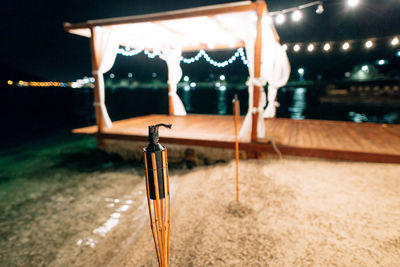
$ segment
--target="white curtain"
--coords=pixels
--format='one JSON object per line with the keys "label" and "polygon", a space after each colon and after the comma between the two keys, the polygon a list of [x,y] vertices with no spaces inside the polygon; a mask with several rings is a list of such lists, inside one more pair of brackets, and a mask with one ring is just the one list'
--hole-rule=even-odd
{"label": "white curtain", "polygon": [[104,122],[105,127],[112,127],[112,123],[107,111],[105,104],[105,94],[104,79],[103,74],[109,71],[113,65],[118,51],[119,45],[119,40],[115,34],[109,30],[103,29],[99,27],[95,27],[94,49],[94,53],[98,61],[98,69],[94,68],[92,72],[94,77],[98,82],[99,98],[99,102],[94,103],[95,106],[99,106],[101,108],[102,118]]}
{"label": "white curtain", "polygon": [[276,111],[276,98],[278,89],[286,84],[289,78],[290,74],[290,64],[285,50],[280,44],[276,42],[271,26],[267,23],[267,19],[264,19],[263,31],[262,56],[261,77],[263,77],[267,80],[268,84],[268,105],[264,112],[263,117],[268,118],[275,117]]}
{"label": "white curtain", "polygon": [[172,101],[173,105],[174,115],[181,115],[183,116],[187,114],[184,106],[181,100],[177,94],[177,85],[180,80],[182,76],[182,70],[180,66],[181,54],[181,49],[177,48],[169,48],[167,49],[163,49],[162,52],[168,68],[168,83],[170,87],[170,91],[169,95],[172,97]]}
{"label": "white curtain", "polygon": [[[249,108],[239,134],[239,138],[245,141],[251,141],[252,119],[252,113],[258,113],[257,130],[257,138],[265,138],[265,126],[262,114],[264,107],[266,103],[266,98],[265,93],[263,87],[266,83],[265,79],[262,76],[258,77],[254,77],[255,44],[256,36],[256,25],[253,18],[251,16],[249,25],[251,27],[247,33],[245,41],[246,55],[248,63],[249,79],[247,83],[248,87],[249,97]],[[253,109],[253,102],[254,86],[260,87],[260,97],[258,109],[256,110]]]}

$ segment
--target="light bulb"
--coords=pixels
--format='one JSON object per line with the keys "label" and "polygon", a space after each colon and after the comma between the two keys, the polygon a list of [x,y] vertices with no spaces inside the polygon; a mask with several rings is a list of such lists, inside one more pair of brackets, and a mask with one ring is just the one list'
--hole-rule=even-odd
{"label": "light bulb", "polygon": [[302,19],[303,15],[301,11],[299,10],[297,10],[293,12],[292,16],[292,20],[296,22],[300,21]]}
{"label": "light bulb", "polygon": [[370,40],[369,40],[365,43],[365,47],[368,49],[372,47],[373,46],[373,42]]}
{"label": "light bulb", "polygon": [[281,13],[277,15],[276,18],[276,23],[278,24],[282,24],[286,21],[286,17],[285,14]]}
{"label": "light bulb", "polygon": [[352,7],[351,8],[355,7],[359,4],[359,0],[348,0],[347,2],[348,6]]}
{"label": "light bulb", "polygon": [[398,45],[399,43],[399,38],[398,37],[394,37],[391,42],[391,45],[394,46]]}
{"label": "light bulb", "polygon": [[317,7],[316,11],[314,11],[318,14],[322,14],[324,12],[324,8],[322,2],[320,2],[320,3]]}

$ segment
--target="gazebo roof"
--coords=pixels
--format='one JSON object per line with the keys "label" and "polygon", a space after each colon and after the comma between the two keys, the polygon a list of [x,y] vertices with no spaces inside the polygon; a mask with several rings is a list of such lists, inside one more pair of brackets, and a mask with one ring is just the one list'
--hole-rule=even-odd
{"label": "gazebo roof", "polygon": [[[193,51],[201,49],[230,49],[244,46],[244,40],[248,31],[251,29],[249,25],[257,20],[256,10],[258,2],[245,1],[232,3],[215,5],[157,13],[142,15],[93,20],[82,23],[73,24],[69,23],[64,23],[65,30],[71,33],[87,37],[91,37],[90,27],[101,27],[102,29],[111,31],[120,39],[120,44],[133,48],[139,48],[152,50],[170,46],[173,47],[179,47],[184,51]],[[261,2],[265,5],[265,1]]]}

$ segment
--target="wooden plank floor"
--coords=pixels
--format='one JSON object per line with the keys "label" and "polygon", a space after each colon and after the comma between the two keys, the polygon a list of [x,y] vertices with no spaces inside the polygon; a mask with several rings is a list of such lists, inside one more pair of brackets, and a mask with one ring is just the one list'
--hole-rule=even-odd
{"label": "wooden plank floor", "polygon": [[[276,118],[276,119],[265,119],[266,129],[266,136],[273,137],[283,154],[332,158],[348,160],[359,160],[383,162],[400,162],[400,125],[394,125],[370,123],[361,123],[314,120],[296,120]],[[160,139],[165,142],[193,145],[233,148],[234,136],[233,120],[232,116],[203,115],[173,116],[163,115],[148,115],[114,122],[113,127],[105,130],[99,137],[118,139],[141,140],[147,140],[148,126],[159,123],[170,123],[174,126],[171,130],[160,128]],[[259,153],[272,151],[271,145],[262,141],[255,143],[247,143],[241,140],[241,149]],[[97,125],[74,130],[73,133],[84,134],[97,134]],[[240,117],[240,125],[242,124],[244,117]]]}

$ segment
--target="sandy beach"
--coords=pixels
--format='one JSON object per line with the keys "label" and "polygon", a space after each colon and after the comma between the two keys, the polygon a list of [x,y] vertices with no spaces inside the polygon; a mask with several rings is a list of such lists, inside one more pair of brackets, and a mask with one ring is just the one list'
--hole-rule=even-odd
{"label": "sandy beach", "polygon": [[[396,266],[400,260],[400,165],[330,161],[306,158],[284,158],[284,159],[244,160],[240,162],[240,203],[235,203],[234,162],[198,167],[190,170],[176,166],[170,166],[171,184],[171,266]],[[28,149],[2,154],[0,168],[0,266],[157,266],[149,224],[142,165],[137,162],[125,162],[96,150],[94,141],[86,138],[74,138],[61,144],[55,141],[44,148],[32,146]]]}

